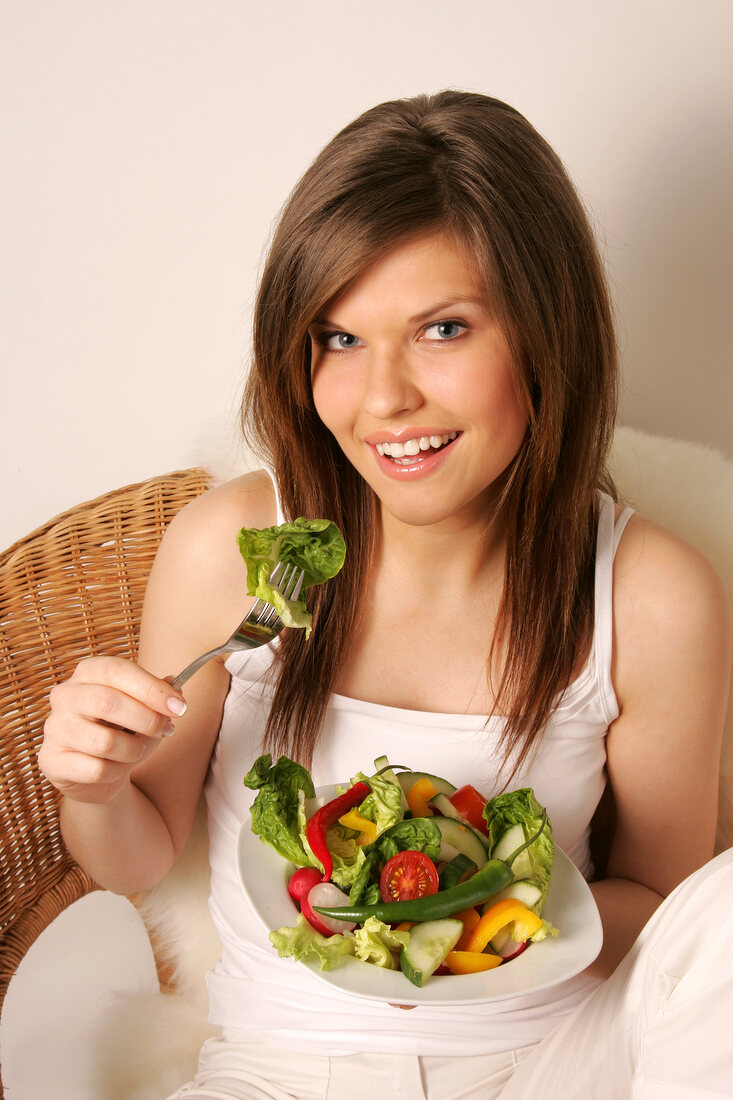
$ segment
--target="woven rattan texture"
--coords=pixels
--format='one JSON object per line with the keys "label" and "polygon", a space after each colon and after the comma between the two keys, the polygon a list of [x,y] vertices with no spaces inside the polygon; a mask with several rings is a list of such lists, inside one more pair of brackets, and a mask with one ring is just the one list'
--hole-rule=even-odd
{"label": "woven rattan texture", "polygon": [[14,545],[0,557],[0,1004],[8,983],[24,953],[47,924],[69,904],[95,886],[67,855],[60,835],[57,794],[38,770],[37,756],[52,686],[69,677],[81,658],[99,653],[135,659],[142,602],[150,568],[163,532],[180,508],[207,488],[208,475],[198,468],[165,475],[115,491],[68,511]]}

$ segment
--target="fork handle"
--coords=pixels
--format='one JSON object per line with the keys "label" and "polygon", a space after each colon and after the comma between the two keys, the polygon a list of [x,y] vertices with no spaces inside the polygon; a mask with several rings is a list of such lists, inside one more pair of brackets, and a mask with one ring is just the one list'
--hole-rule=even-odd
{"label": "fork handle", "polygon": [[171,685],[174,690],[178,690],[205,664],[212,658],[231,652],[229,645],[224,645],[215,648],[202,655],[188,665],[175,679],[171,681]]}

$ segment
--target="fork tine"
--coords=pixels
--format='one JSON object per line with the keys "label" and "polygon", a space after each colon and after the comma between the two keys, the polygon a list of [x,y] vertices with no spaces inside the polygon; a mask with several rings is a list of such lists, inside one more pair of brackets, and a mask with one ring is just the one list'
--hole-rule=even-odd
{"label": "fork tine", "polygon": [[[294,565],[288,565],[275,585],[279,593],[286,599],[295,600],[299,597],[304,577],[304,569],[299,569]],[[271,625],[278,619],[278,614],[274,606],[266,603],[264,615],[258,620],[259,624],[266,627]]]}
{"label": "fork tine", "polygon": [[278,589],[285,599],[294,599],[293,592],[299,579],[302,578],[303,570],[299,570],[293,565],[290,572],[287,576],[283,576],[282,582],[277,585]]}
{"label": "fork tine", "polygon": [[[251,608],[247,616],[248,620],[258,625],[268,625],[273,609],[272,605],[259,598],[258,598]],[[275,565],[269,577],[270,582],[278,588],[277,582],[283,570],[288,568],[283,562],[278,561]]]}
{"label": "fork tine", "polygon": [[304,571],[302,568],[289,598],[294,601],[298,599],[300,595],[304,579]]}

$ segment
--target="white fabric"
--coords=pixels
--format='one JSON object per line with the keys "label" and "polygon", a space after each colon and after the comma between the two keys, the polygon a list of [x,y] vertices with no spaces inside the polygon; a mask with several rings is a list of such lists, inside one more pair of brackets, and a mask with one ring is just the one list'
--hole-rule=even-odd
{"label": "white fabric", "polygon": [[501,1095],[502,1100],[594,1100],[717,1100],[733,1097],[733,848],[726,850],[680,885],[654,914],[619,967],[553,1035],[530,1053]]}
{"label": "white fabric", "polygon": [[400,1054],[357,1054],[331,1058],[304,1053],[289,1058],[284,1050],[257,1044],[238,1044],[221,1039],[213,1039],[206,1043],[200,1058],[199,1070],[194,1081],[177,1091],[169,1100],[323,1100],[377,1100],[382,1097],[398,1100],[487,1100],[500,1095],[502,1087],[510,1080],[522,1055],[511,1051],[469,1058],[441,1057],[422,1057]]}
{"label": "white fabric", "polygon": [[[222,959],[208,979],[211,1023],[236,1031],[237,1039],[327,1055],[362,1052],[468,1056],[494,1053],[536,1043],[579,1004],[595,983],[584,975],[549,990],[502,1004],[474,1006],[468,1009],[429,1007],[403,1012],[376,1002],[362,1001],[333,992],[305,968],[292,961],[279,959],[241,890],[235,864],[236,841],[241,824],[248,821],[253,793],[243,788],[242,779],[261,750],[260,740],[270,699],[267,677],[270,653],[263,649],[233,656],[226,664],[233,677],[206,789],[211,869],[211,911],[222,945]],[[610,680],[613,554],[629,512],[614,525],[614,504],[602,496],[598,536],[594,640],[587,665],[564,694],[534,759],[512,781],[514,787],[531,786],[548,809],[557,841],[587,876],[591,870],[588,846],[589,824],[604,785],[605,733],[619,711]],[[336,696],[332,698],[312,770],[316,786],[345,781],[382,753],[399,763],[446,776],[458,785],[471,782],[489,797],[504,784],[498,756],[503,719],[409,711]]]}
{"label": "white fabric", "polygon": [[402,1100],[583,1100],[722,1100],[733,1095],[733,849],[728,849],[685,881],[662,903],[614,974],[597,988],[552,1034],[534,1047],[475,1058],[366,1054],[330,1059],[214,1039],[203,1048],[197,1079],[169,1100],[372,1100],[376,1096],[398,1097]]}

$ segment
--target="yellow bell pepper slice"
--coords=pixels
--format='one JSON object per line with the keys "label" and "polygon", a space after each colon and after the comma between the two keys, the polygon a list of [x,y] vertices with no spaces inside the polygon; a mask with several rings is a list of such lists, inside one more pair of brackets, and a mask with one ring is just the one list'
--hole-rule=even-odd
{"label": "yellow bell pepper slice", "polygon": [[470,952],[482,952],[498,932],[508,924],[515,924],[512,937],[519,942],[523,942],[536,932],[542,925],[542,919],[514,898],[506,898],[490,906],[473,929],[465,945],[465,949]]}
{"label": "yellow bell pepper slice", "polygon": [[407,803],[412,813],[413,817],[425,817],[432,816],[433,812],[428,805],[428,800],[438,793],[436,788],[432,782],[428,777],[422,777],[414,783],[406,794]]}
{"label": "yellow bell pepper slice", "polygon": [[444,964],[452,974],[459,975],[482,972],[495,968],[500,965],[502,961],[501,957],[493,953],[462,950],[453,950],[445,957]]}
{"label": "yellow bell pepper slice", "polygon": [[455,947],[455,951],[463,951],[474,929],[480,921],[480,914],[476,908],[469,908],[456,914],[456,919],[462,921],[464,930]]}
{"label": "yellow bell pepper slice", "polygon": [[358,846],[364,846],[368,844],[373,843],[377,835],[377,829],[376,824],[363,816],[354,808],[349,811],[338,819],[340,824],[359,833],[356,842]]}

